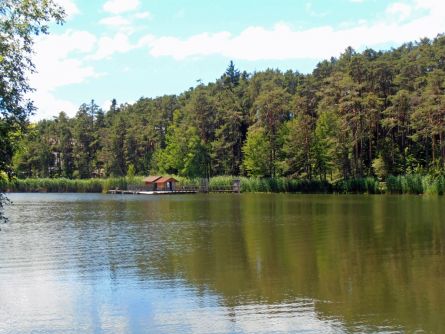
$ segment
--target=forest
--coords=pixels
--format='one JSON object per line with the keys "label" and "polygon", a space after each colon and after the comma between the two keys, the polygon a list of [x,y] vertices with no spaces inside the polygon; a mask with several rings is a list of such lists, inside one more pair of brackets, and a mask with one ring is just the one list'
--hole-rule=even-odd
{"label": "forest", "polygon": [[310,75],[291,70],[285,72],[275,69],[249,73],[239,70],[232,61],[220,78],[208,84],[200,84],[178,95],[167,95],[155,98],[142,97],[133,104],[120,104],[114,99],[109,110],[103,110],[92,100],[81,105],[72,119],[63,112],[52,119],[28,124],[26,133],[15,143],[17,152],[13,158],[14,173],[19,178],[62,178],[79,179],[132,175],[171,174],[188,177],[209,177],[221,175],[268,177],[330,181],[369,177],[385,180],[389,175],[443,175],[445,157],[445,35],[439,35],[434,39],[422,39],[385,51],[365,50],[360,53],[349,47],[339,57],[319,62]]}

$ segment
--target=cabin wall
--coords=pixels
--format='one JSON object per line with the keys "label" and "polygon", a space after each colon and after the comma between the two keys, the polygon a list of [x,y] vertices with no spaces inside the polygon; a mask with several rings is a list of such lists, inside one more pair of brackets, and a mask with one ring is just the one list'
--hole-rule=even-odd
{"label": "cabin wall", "polygon": [[157,186],[157,190],[160,191],[175,191],[176,187],[176,182],[167,182],[163,183],[158,183]]}
{"label": "cabin wall", "polygon": [[156,183],[146,183],[145,185],[145,189],[143,189],[147,191],[151,191],[160,190],[156,188],[158,187],[157,186]]}

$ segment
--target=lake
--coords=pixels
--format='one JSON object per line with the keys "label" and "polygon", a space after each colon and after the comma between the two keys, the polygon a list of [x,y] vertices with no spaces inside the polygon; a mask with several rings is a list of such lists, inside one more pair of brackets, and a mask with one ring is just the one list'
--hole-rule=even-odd
{"label": "lake", "polygon": [[10,222],[0,227],[0,333],[154,333],[444,333],[445,326],[445,198],[424,196],[300,195],[278,194],[226,194],[154,196],[80,194],[9,194],[15,204],[7,208]]}

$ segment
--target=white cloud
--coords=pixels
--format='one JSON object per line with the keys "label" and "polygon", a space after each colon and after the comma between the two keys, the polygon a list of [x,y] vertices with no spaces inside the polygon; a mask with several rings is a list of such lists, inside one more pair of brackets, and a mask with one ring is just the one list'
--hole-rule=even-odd
{"label": "white cloud", "polygon": [[63,7],[67,15],[67,19],[69,20],[70,19],[74,16],[80,13],[80,12],[74,1],[70,0],[55,0],[55,3]]}
{"label": "white cloud", "polygon": [[109,110],[111,106],[112,102],[111,100],[107,100],[103,101],[100,105],[100,108],[105,112]]}
{"label": "white cloud", "polygon": [[151,18],[152,17],[151,13],[149,11],[145,11],[143,12],[137,13],[133,16],[136,16],[134,17],[138,19],[142,19]]}
{"label": "white cloud", "polygon": [[153,35],[150,34],[146,35],[139,40],[137,46],[139,48],[146,46],[149,47],[155,42],[157,38]]}
{"label": "white cloud", "polygon": [[103,6],[103,10],[110,13],[114,14],[118,14],[135,10],[139,7],[139,0],[108,0]]}
{"label": "white cloud", "polygon": [[420,9],[426,9],[433,13],[433,14],[437,14],[439,16],[443,16],[443,11],[445,8],[445,2],[441,0],[415,0],[414,3],[415,8]]}
{"label": "white cloud", "polygon": [[[69,30],[62,34],[54,34],[41,36],[36,40],[33,61],[36,66],[37,72],[29,76],[30,85],[36,90],[28,96],[33,100],[38,110],[30,119],[35,120],[52,117],[62,111],[73,117],[79,107],[67,99],[61,99],[57,97],[56,90],[61,87],[83,83],[90,79],[102,76],[102,74],[97,72],[94,67],[94,63],[88,62],[108,58],[115,53],[124,53],[136,47],[129,42],[129,35],[120,31],[112,36],[105,36],[98,38],[90,32]],[[105,23],[113,24],[112,20]]]}
{"label": "white cloud", "polygon": [[87,78],[95,75],[94,68],[85,65],[79,57],[73,58],[68,57],[73,53],[85,54],[91,52],[96,44],[96,37],[90,33],[85,31],[68,31],[60,35],[55,34],[42,37],[36,41],[35,49],[36,53],[33,59],[37,69],[37,73],[31,76],[30,81],[32,86],[38,88],[51,91],[58,87],[70,84],[82,82]]}
{"label": "white cloud", "polygon": [[34,121],[42,119],[49,119],[53,116],[57,115],[62,111],[71,117],[75,115],[78,109],[77,105],[70,101],[56,98],[53,94],[46,91],[38,90],[31,95],[31,97],[38,109],[35,115],[31,116],[31,121]]}
{"label": "white cloud", "polygon": [[390,5],[386,10],[387,14],[393,16],[391,17],[396,17],[400,20],[404,20],[410,17],[412,12],[412,6],[409,5],[404,3],[397,2]]}
{"label": "white cloud", "polygon": [[93,51],[96,44],[96,37],[90,33],[85,31],[74,31],[70,30],[60,35],[55,34],[42,36],[36,40],[35,49],[35,54],[33,58],[36,67],[37,73],[32,74],[29,79],[32,87],[36,89],[30,96],[39,110],[37,114],[34,118],[41,118],[55,112],[63,110],[72,115],[75,111],[75,107],[71,102],[54,98],[54,92],[57,88],[73,84],[79,84],[90,78],[99,76],[92,66],[87,66],[81,57]]}
{"label": "white cloud", "polygon": [[121,27],[130,25],[131,22],[123,17],[121,16],[110,16],[112,17],[107,17],[100,20],[99,23],[100,24],[107,26],[114,27]]}
{"label": "white cloud", "polygon": [[[323,26],[306,30],[294,30],[288,25],[281,23],[270,29],[257,26],[248,27],[238,35],[233,35],[229,32],[207,33],[197,34],[185,39],[181,39],[173,36],[155,37],[150,35],[139,44],[148,45],[150,54],[155,57],[166,56],[178,59],[214,55],[221,55],[229,58],[253,61],[273,59],[277,60],[310,58],[315,59],[322,59],[337,55],[349,46],[359,49],[390,43],[400,44],[407,41],[416,40],[423,37],[434,37],[438,33],[443,32],[445,24],[445,2],[429,0],[423,1],[417,0],[410,5],[424,10],[424,14],[414,19],[401,23],[389,16],[373,23],[362,22],[355,26],[336,29],[330,26]],[[411,7],[397,5],[388,7],[387,13],[396,12],[406,18],[411,12]]]}
{"label": "white cloud", "polygon": [[320,17],[324,17],[328,14],[325,12],[318,12],[315,10],[314,10],[311,2],[309,2],[305,4],[305,7],[306,11],[310,16],[315,17],[322,18]]}
{"label": "white cloud", "polygon": [[215,54],[225,54],[227,50],[224,50],[226,46],[230,43],[231,35],[229,32],[221,32],[214,34],[204,33],[193,36],[184,41],[174,37],[167,37],[153,38],[149,35],[146,39],[151,49],[150,53],[154,56],[171,56],[177,59],[183,59],[192,56],[205,56]]}
{"label": "white cloud", "polygon": [[99,60],[111,57],[115,53],[124,53],[129,51],[137,47],[136,45],[132,45],[129,39],[128,35],[122,32],[118,32],[112,37],[105,36],[100,38],[98,42],[98,48],[94,55],[87,57],[90,59],[95,60]]}
{"label": "white cloud", "polygon": [[31,81],[34,87],[42,88],[48,91],[52,91],[56,88],[72,84],[82,83],[86,78],[98,76],[95,72],[93,67],[84,65],[82,61],[77,59],[68,58],[66,59],[57,59],[50,64],[45,61],[45,67],[43,67],[41,63],[35,62],[40,69],[38,73],[31,78]]}

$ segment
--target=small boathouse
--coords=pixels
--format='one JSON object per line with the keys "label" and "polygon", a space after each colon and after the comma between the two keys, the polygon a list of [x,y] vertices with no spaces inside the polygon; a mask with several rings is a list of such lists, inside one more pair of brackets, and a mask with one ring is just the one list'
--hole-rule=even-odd
{"label": "small boathouse", "polygon": [[184,193],[182,194],[191,193],[197,193],[197,187],[177,187],[178,180],[172,177],[154,176],[148,176],[143,179],[143,185],[129,184],[126,189],[113,189],[109,191],[109,193],[116,194],[141,194],[152,195],[173,194]]}
{"label": "small boathouse", "polygon": [[161,177],[155,181],[157,191],[175,191],[176,189],[176,183],[179,182],[175,179],[171,177]]}
{"label": "small boathouse", "polygon": [[145,178],[144,177],[145,190],[150,191],[175,191],[176,189],[176,184],[178,181],[172,177],[153,176],[149,176]]}
{"label": "small boathouse", "polygon": [[148,176],[143,179],[143,183],[135,184],[128,184],[125,190],[117,188],[109,190],[108,192],[114,194],[132,194],[155,195],[183,194],[187,194],[201,192],[201,193],[216,192],[224,192],[241,193],[240,179],[233,179],[231,185],[225,185],[221,187],[209,186],[208,179],[202,179],[201,186],[177,184],[180,182],[173,177],[153,176]]}
{"label": "small boathouse", "polygon": [[145,189],[143,190],[152,191],[156,191],[157,189],[157,185],[156,181],[162,178],[162,176],[149,176],[145,178],[144,177],[143,181],[145,185]]}

